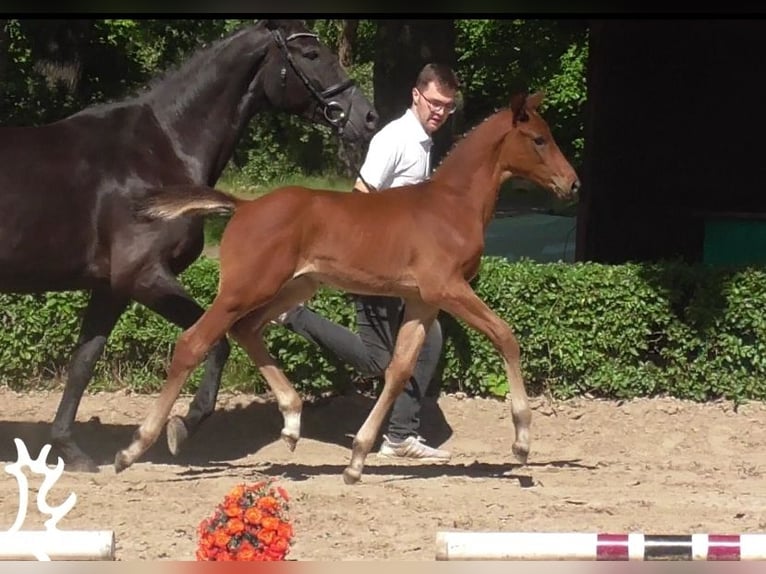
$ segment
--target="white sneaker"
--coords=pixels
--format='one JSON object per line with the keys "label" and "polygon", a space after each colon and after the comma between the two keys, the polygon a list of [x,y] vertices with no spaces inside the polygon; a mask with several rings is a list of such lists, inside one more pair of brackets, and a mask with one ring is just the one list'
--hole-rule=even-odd
{"label": "white sneaker", "polygon": [[402,441],[398,442],[390,440],[388,436],[384,435],[384,440],[378,453],[378,457],[408,460],[414,460],[428,462],[446,462],[450,460],[452,454],[448,451],[426,446],[424,437],[416,436],[411,436]]}

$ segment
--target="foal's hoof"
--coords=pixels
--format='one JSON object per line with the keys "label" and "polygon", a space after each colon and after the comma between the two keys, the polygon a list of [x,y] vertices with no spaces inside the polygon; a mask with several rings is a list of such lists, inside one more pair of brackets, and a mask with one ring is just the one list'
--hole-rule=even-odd
{"label": "foal's hoof", "polygon": [[520,445],[515,442],[512,447],[512,452],[516,459],[522,464],[526,464],[528,458],[529,452],[529,447]]}
{"label": "foal's hoof", "polygon": [[294,451],[298,442],[299,438],[288,434],[283,431],[281,434],[281,437],[288,447],[291,452]]}
{"label": "foal's hoof", "polygon": [[182,445],[185,443],[189,436],[188,430],[182,418],[178,416],[173,416],[168,420],[166,428],[167,443],[168,448],[172,455],[177,456],[180,452]]}
{"label": "foal's hoof", "polygon": [[351,485],[356,484],[360,480],[361,476],[361,472],[351,468],[347,467],[343,472],[343,480],[346,485]]}
{"label": "foal's hoof", "polygon": [[127,455],[122,451],[121,451],[116,454],[114,464],[115,472],[119,473],[131,466],[132,464]]}

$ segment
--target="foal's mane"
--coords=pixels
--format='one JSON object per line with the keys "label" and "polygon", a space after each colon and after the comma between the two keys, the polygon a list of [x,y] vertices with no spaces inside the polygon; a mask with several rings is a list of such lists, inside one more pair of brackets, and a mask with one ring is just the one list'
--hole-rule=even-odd
{"label": "foal's mane", "polygon": [[498,111],[486,118],[460,137],[453,145],[434,171],[430,179],[437,180],[455,173],[468,175],[471,170],[466,167],[473,165],[482,160],[501,142],[504,137],[513,127],[513,112],[506,108]]}

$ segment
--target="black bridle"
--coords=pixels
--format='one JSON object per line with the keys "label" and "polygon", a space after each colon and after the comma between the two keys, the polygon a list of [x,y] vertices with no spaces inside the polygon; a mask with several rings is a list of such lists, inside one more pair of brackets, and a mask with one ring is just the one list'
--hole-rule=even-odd
{"label": "black bridle", "polygon": [[[326,121],[337,130],[339,134],[342,134],[344,127],[348,121],[351,104],[350,98],[348,109],[344,109],[340,102],[330,99],[350,88],[355,89],[355,82],[350,78],[328,88],[321,92],[314,86],[306,75],[297,64],[287,48],[287,43],[295,38],[304,37],[318,38],[317,34],[306,32],[299,32],[291,34],[284,38],[279,30],[272,30],[275,40],[284,58],[318,103],[316,108],[320,109]],[[280,74],[284,86],[286,80],[287,68],[283,65]]]}

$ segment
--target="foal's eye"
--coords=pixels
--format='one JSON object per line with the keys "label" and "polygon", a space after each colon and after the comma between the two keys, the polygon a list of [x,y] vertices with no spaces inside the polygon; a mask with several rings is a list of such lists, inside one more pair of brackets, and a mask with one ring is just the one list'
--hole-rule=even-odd
{"label": "foal's eye", "polygon": [[307,58],[310,60],[314,60],[318,58],[319,54],[317,50],[308,50],[302,54]]}
{"label": "foal's eye", "polygon": [[540,146],[544,144],[545,142],[545,138],[542,136],[538,136],[533,138],[533,141],[535,145]]}

